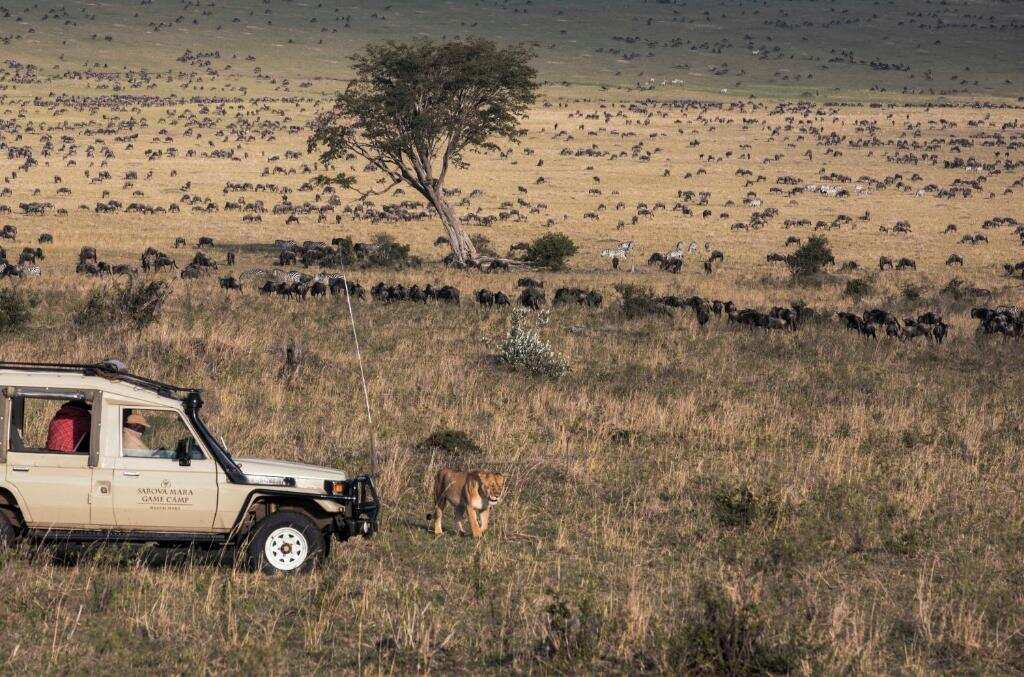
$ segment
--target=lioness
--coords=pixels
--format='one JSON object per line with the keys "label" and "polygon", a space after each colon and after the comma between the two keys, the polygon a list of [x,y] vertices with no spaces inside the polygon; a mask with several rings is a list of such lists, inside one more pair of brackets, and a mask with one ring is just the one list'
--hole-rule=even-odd
{"label": "lioness", "polygon": [[443,511],[447,503],[454,507],[459,533],[465,535],[462,519],[468,513],[471,532],[474,538],[479,538],[488,528],[489,509],[501,500],[505,487],[505,478],[501,474],[485,471],[461,472],[449,469],[440,469],[436,475],[434,490],[434,534],[439,535],[443,534],[442,525]]}

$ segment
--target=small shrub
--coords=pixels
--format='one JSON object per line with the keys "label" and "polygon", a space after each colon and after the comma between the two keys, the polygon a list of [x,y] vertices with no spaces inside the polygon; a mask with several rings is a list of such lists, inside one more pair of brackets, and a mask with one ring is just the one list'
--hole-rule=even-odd
{"label": "small shrub", "polygon": [[682,631],[671,639],[669,654],[672,670],[688,673],[734,675],[786,674],[798,669],[802,652],[800,646],[792,639],[786,642],[773,642],[768,636],[762,614],[755,603],[740,604],[732,600],[727,593],[719,588],[706,585],[699,590],[698,609],[682,624]]}
{"label": "small shrub", "polygon": [[848,281],[842,295],[855,299],[859,299],[874,292],[874,286],[872,280],[865,278],[853,279]]}
{"label": "small shrub", "polygon": [[909,283],[901,288],[901,294],[904,299],[911,302],[916,302],[921,299],[924,290],[919,286]]}
{"label": "small shrub", "polygon": [[617,284],[614,289],[620,294],[622,301],[622,310],[627,318],[632,319],[648,316],[672,316],[671,310],[663,304],[658,301],[650,287],[628,284]]}
{"label": "small shrub", "polygon": [[511,315],[509,328],[506,337],[498,346],[498,359],[514,370],[557,378],[568,372],[569,368],[565,358],[554,351],[550,344],[541,339],[537,330],[529,326],[529,313],[524,309],[516,308]]}
{"label": "small shrub", "polygon": [[798,249],[786,257],[786,262],[793,275],[799,277],[810,277],[821,273],[824,266],[836,262],[826,238],[819,236],[812,236]]}
{"label": "small shrub", "polygon": [[495,251],[489,238],[482,234],[475,234],[470,236],[470,239],[475,248],[480,255],[490,257],[497,257],[498,255],[496,251]]}
{"label": "small shrub", "polygon": [[577,665],[586,662],[595,652],[600,621],[595,611],[594,605],[589,596],[583,596],[578,603],[574,603],[560,591],[548,589],[551,601],[545,609],[547,623],[545,628],[543,637],[536,647],[536,653],[547,660],[560,659]]}
{"label": "small shrub", "polygon": [[38,304],[38,298],[18,288],[5,288],[0,291],[0,332],[8,333],[17,331],[28,323],[32,316],[35,308]]}
{"label": "small shrub", "polygon": [[346,237],[339,239],[336,248],[338,253],[338,257],[345,266],[350,266],[355,262],[356,258],[354,250],[354,240],[350,237]]}
{"label": "small shrub", "polygon": [[412,264],[409,254],[411,246],[399,244],[392,236],[385,233],[379,233],[373,238],[374,251],[368,255],[368,260],[371,265],[383,267],[404,267]]}
{"label": "small shrub", "polygon": [[566,260],[577,253],[578,249],[574,242],[566,235],[559,233],[549,233],[534,240],[529,246],[524,259],[540,266],[556,270],[564,268]]}
{"label": "small shrub", "polygon": [[116,284],[111,287],[98,288],[94,290],[85,306],[74,317],[75,324],[85,327],[129,324],[141,329],[158,320],[169,292],[167,284],[161,281],[140,282],[133,278],[125,285]]}
{"label": "small shrub", "polygon": [[747,485],[745,484],[736,487],[722,486],[714,490],[711,495],[713,506],[713,514],[719,523],[727,527],[747,527],[760,517],[774,518],[778,512],[776,504],[770,499],[763,497],[757,498]]}
{"label": "small shrub", "polygon": [[434,432],[417,444],[417,448],[422,451],[441,452],[455,456],[466,455],[479,455],[483,453],[483,449],[464,431],[453,429],[443,429]]}

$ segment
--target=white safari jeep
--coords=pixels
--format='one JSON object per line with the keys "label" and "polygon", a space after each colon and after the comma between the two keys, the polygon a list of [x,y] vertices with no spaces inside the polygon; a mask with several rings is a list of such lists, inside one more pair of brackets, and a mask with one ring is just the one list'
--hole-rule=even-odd
{"label": "white safari jeep", "polygon": [[243,545],[242,552],[252,566],[267,572],[305,572],[327,554],[332,536],[343,541],[355,535],[369,537],[377,530],[379,505],[376,488],[368,476],[349,478],[341,471],[302,464],[256,459],[234,459],[205,426],[198,413],[203,403],[199,393],[131,375],[117,362],[89,365],[0,363],[0,546],[19,538],[85,542],[117,541],[216,546]]}

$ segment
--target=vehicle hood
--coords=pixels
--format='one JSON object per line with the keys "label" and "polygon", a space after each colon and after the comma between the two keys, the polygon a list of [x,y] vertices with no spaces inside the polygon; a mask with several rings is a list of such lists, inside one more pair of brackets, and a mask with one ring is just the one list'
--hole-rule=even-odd
{"label": "vehicle hood", "polygon": [[246,475],[255,476],[286,477],[294,478],[296,482],[296,487],[312,489],[323,491],[323,480],[337,480],[342,481],[347,479],[346,473],[340,470],[294,462],[290,462],[267,459],[243,458],[234,458],[236,463]]}

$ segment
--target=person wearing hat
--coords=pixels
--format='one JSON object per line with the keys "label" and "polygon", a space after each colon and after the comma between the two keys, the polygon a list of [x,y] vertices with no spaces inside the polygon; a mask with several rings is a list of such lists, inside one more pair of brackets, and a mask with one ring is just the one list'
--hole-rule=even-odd
{"label": "person wearing hat", "polygon": [[131,451],[142,451],[147,452],[152,451],[143,439],[143,435],[149,429],[149,423],[143,415],[137,412],[126,411],[123,427],[122,438],[122,452]]}

